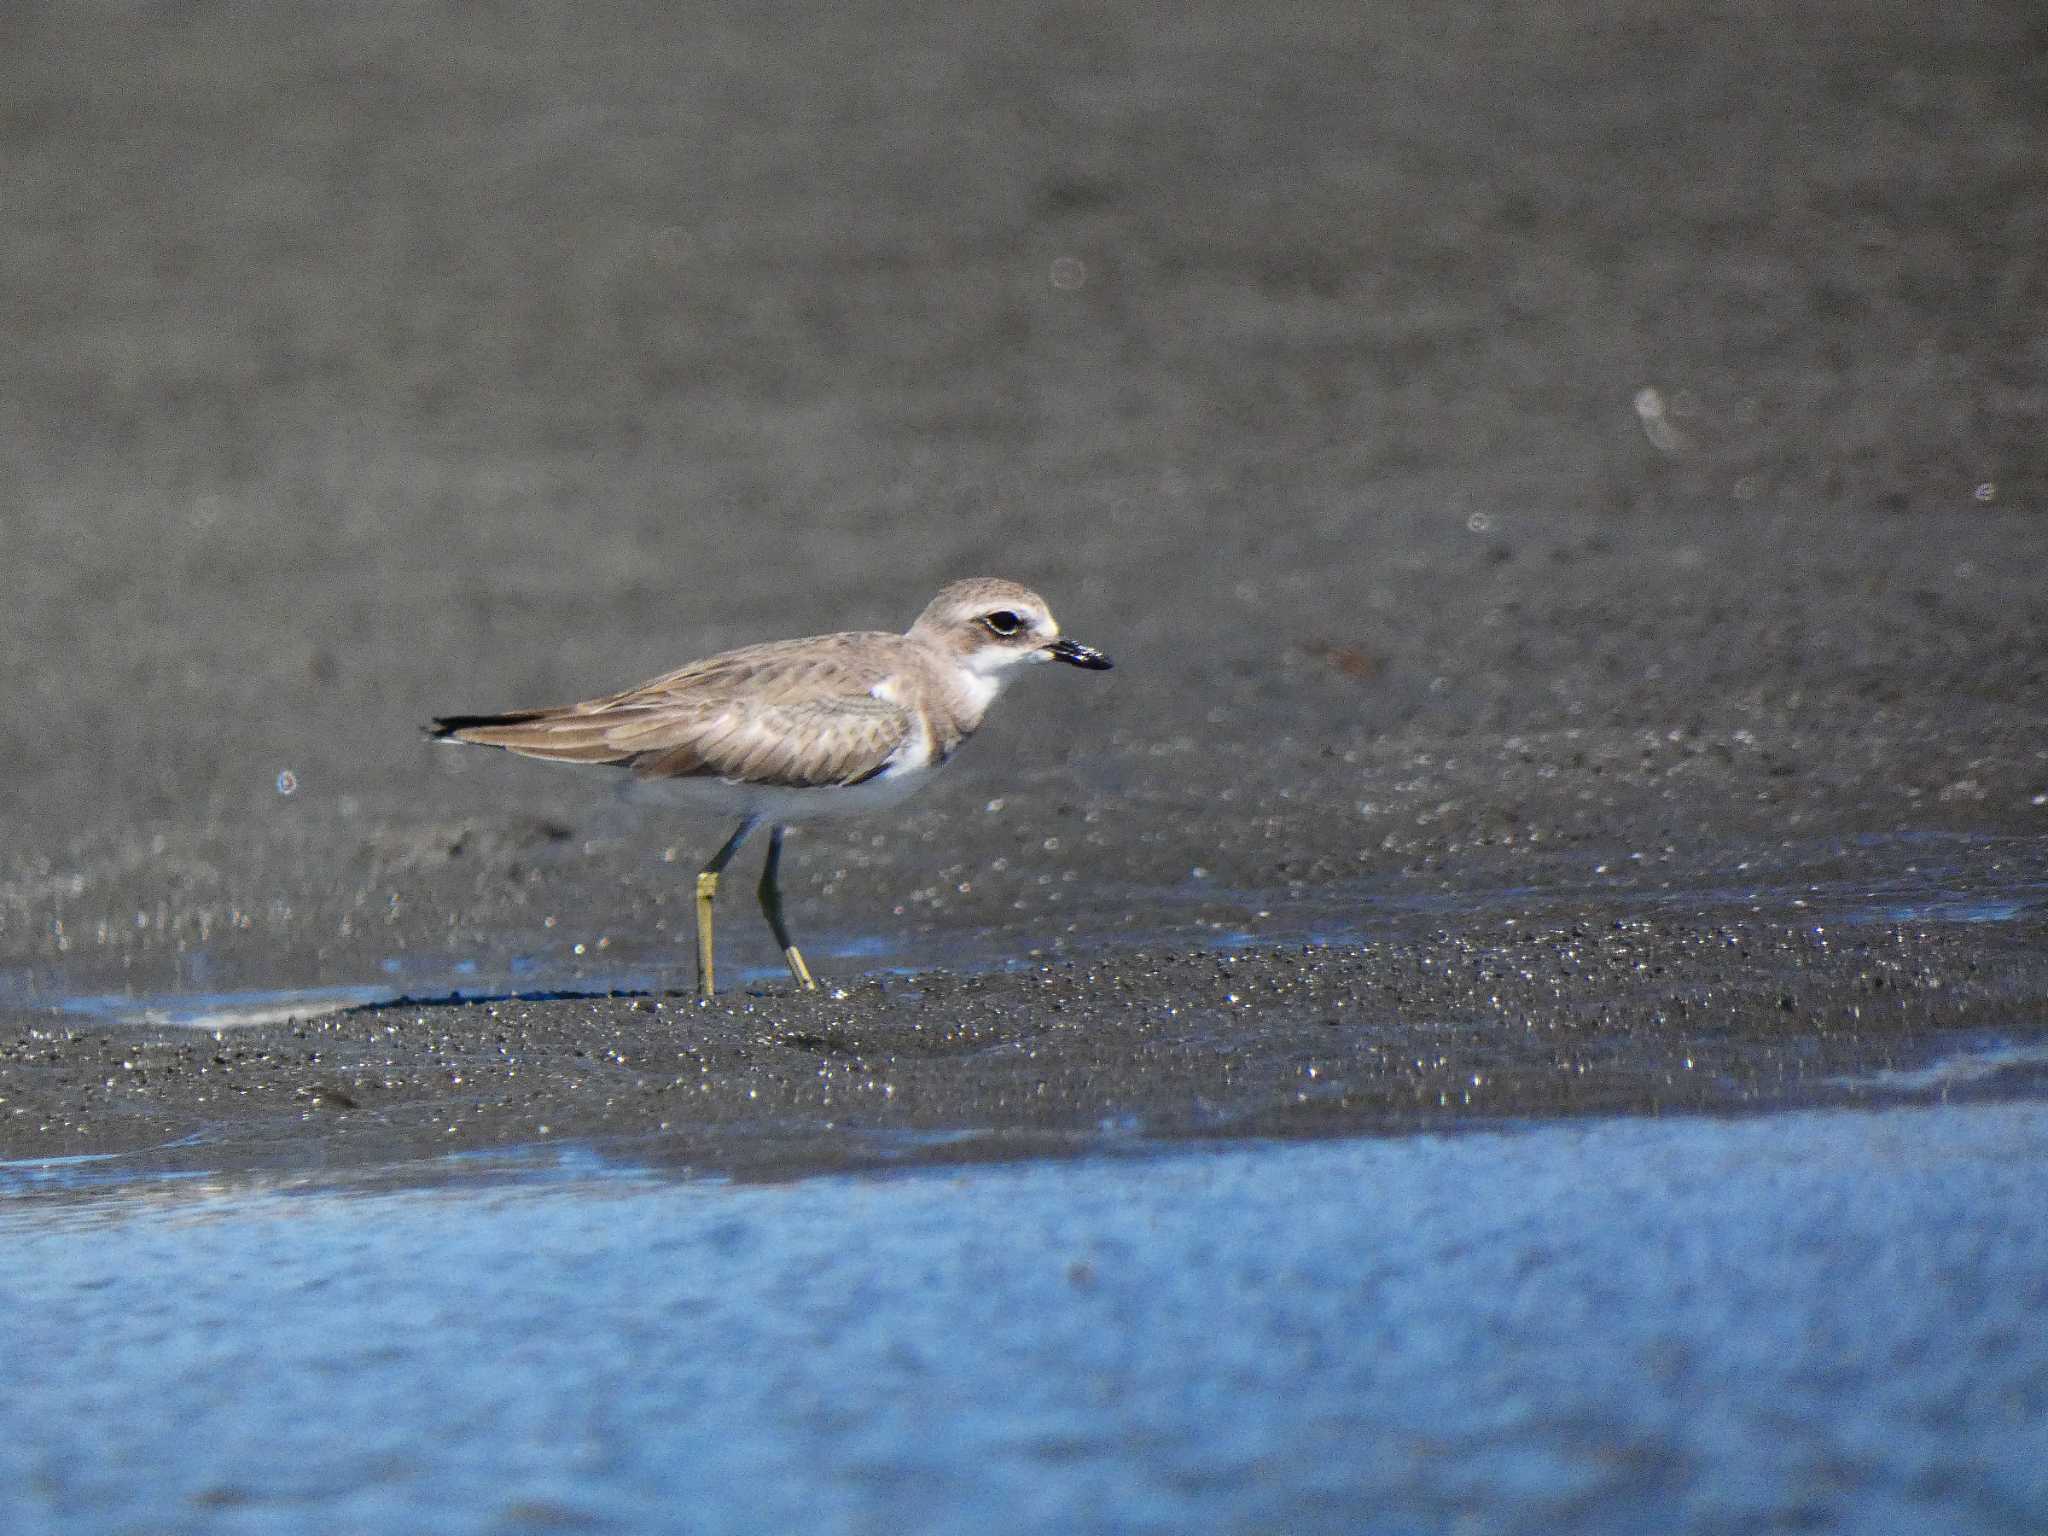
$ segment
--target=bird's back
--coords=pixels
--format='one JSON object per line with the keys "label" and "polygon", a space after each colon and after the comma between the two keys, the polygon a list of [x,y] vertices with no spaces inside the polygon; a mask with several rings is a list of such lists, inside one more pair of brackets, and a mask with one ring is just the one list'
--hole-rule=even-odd
{"label": "bird's back", "polygon": [[927,660],[907,637],[883,632],[852,632],[748,646],[696,661],[628,690],[567,706],[490,716],[449,717],[437,722],[437,737],[497,747],[543,760],[623,766],[646,778],[708,777],[793,788],[855,784],[877,776],[918,748],[929,733],[925,720]]}

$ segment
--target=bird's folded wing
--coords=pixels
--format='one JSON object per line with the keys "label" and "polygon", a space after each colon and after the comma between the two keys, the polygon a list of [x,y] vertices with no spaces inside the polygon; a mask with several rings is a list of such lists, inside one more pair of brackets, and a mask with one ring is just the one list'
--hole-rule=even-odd
{"label": "bird's folded wing", "polygon": [[631,765],[638,776],[649,778],[711,776],[765,785],[804,787],[854,784],[880,774],[918,730],[911,711],[898,704],[862,694],[847,698],[768,703],[729,701],[723,708],[689,721],[665,725],[655,719],[631,728],[626,738],[638,748]]}
{"label": "bird's folded wing", "polygon": [[777,786],[802,787],[851,784],[878,774],[916,733],[911,711],[893,702],[858,693],[851,696],[774,701],[735,697],[611,704],[540,713],[531,718],[463,729],[460,738],[547,760],[626,766],[646,778],[709,776]]}
{"label": "bird's folded wing", "polygon": [[639,776],[654,778],[709,776],[787,788],[852,784],[880,773],[896,754],[924,740],[923,728],[913,710],[898,700],[896,660],[888,653],[900,636],[849,634],[753,646],[705,659],[624,692],[575,705],[452,724],[454,737],[548,760],[628,766]]}

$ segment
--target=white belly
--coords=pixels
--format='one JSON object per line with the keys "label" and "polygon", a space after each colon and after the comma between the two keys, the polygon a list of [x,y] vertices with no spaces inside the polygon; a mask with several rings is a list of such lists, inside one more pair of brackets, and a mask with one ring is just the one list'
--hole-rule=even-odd
{"label": "white belly", "polygon": [[936,765],[895,768],[857,785],[796,788],[762,785],[706,777],[639,781],[634,785],[633,798],[711,816],[740,817],[755,816],[769,823],[784,824],[858,815],[891,807],[908,798],[929,780]]}

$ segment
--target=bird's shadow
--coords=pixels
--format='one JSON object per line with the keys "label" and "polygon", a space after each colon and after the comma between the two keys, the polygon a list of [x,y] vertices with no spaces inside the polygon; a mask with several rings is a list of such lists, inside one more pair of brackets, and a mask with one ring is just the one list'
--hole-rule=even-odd
{"label": "bird's shadow", "polygon": [[391,998],[361,1003],[339,1011],[346,1014],[376,1014],[397,1009],[517,1003],[545,1003],[571,1001],[640,1000],[688,1000],[697,997],[695,991],[612,988],[600,990],[584,989],[545,989],[486,991],[456,989],[440,993],[409,993]]}

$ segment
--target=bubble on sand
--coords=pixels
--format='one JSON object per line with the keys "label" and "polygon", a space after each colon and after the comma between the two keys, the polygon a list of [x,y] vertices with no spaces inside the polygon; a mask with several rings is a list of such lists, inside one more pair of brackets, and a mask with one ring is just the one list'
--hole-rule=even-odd
{"label": "bubble on sand", "polygon": [[1059,256],[1050,264],[1050,281],[1057,290],[1068,291],[1078,289],[1085,283],[1087,275],[1085,265],[1077,258],[1070,256]]}
{"label": "bubble on sand", "polygon": [[1684,450],[1689,444],[1670,419],[1662,392],[1653,386],[1645,386],[1636,392],[1633,402],[1634,409],[1645,435],[1654,447],[1665,454],[1675,454]]}
{"label": "bubble on sand", "polygon": [[298,788],[298,781],[294,772],[288,768],[278,772],[275,782],[277,793],[282,796],[292,796]]}

